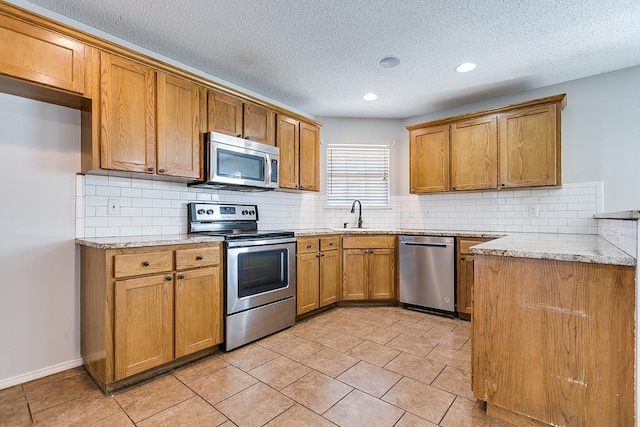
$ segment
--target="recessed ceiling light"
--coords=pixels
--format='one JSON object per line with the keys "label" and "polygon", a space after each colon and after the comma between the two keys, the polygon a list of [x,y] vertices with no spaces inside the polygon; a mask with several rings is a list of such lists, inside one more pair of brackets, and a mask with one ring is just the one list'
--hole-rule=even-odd
{"label": "recessed ceiling light", "polygon": [[401,61],[398,57],[392,56],[386,56],[377,61],[377,65],[381,68],[393,68],[399,65]]}
{"label": "recessed ceiling light", "polygon": [[476,64],[472,63],[463,63],[458,66],[457,66],[455,70],[458,72],[463,73],[471,71],[476,68]]}
{"label": "recessed ceiling light", "polygon": [[363,96],[363,99],[367,101],[372,101],[377,99],[378,97],[376,94],[372,93],[368,93]]}

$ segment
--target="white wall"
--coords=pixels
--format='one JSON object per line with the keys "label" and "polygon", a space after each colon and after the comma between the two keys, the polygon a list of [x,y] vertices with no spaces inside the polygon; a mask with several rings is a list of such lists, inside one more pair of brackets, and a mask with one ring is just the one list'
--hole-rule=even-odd
{"label": "white wall", "polygon": [[12,96],[0,93],[0,236],[0,270],[4,274],[0,284],[0,340],[2,347],[0,354],[0,389],[80,364],[79,319],[79,256],[75,247],[75,173],[80,169],[80,115],[79,111]]}
{"label": "white wall", "polygon": [[[640,169],[637,162],[640,157],[640,66],[590,77],[455,108],[404,120],[404,126],[455,115],[484,110],[510,104],[562,93],[567,93],[567,105],[562,114],[563,183],[604,181],[604,212],[612,212],[640,207]],[[408,184],[403,187],[407,191]]]}

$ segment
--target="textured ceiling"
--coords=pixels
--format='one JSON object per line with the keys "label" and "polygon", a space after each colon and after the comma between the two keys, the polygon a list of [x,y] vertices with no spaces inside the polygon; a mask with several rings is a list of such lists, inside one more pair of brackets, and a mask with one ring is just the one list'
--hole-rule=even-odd
{"label": "textured ceiling", "polygon": [[[404,118],[503,95],[633,66],[640,64],[640,0],[634,0],[398,0],[243,0],[110,0],[31,0],[31,2],[309,114],[319,116]],[[398,56],[403,62],[395,69],[381,69],[376,66],[377,60],[386,55]],[[465,74],[455,73],[454,68],[462,62],[475,62],[478,66],[475,71]],[[361,97],[368,92],[378,93],[378,100],[366,103]]]}

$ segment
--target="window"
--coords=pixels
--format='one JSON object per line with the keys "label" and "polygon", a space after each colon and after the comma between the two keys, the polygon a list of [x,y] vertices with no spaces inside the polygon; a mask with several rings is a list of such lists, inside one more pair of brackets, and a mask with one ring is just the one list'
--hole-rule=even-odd
{"label": "window", "polygon": [[389,207],[390,203],[389,171],[390,151],[388,146],[344,145],[328,145],[327,150],[327,206],[350,206],[354,199],[359,199],[363,206]]}

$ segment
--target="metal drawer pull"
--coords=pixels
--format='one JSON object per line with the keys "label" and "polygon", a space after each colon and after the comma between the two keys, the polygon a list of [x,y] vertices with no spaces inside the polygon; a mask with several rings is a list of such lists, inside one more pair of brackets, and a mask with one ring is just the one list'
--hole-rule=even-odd
{"label": "metal drawer pull", "polygon": [[201,260],[205,259],[204,258],[202,255],[198,255],[197,257],[196,255],[196,260],[200,261]]}
{"label": "metal drawer pull", "polygon": [[183,278],[184,280],[184,274],[180,274],[179,273],[178,278],[182,280]]}
{"label": "metal drawer pull", "polygon": [[168,281],[172,281],[172,276],[168,275],[167,277],[166,275],[166,280]]}
{"label": "metal drawer pull", "polygon": [[149,261],[145,261],[141,264],[146,267],[150,265]]}

